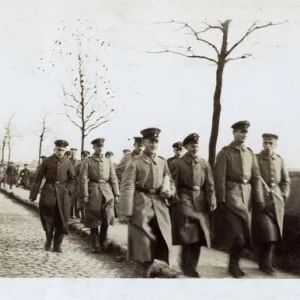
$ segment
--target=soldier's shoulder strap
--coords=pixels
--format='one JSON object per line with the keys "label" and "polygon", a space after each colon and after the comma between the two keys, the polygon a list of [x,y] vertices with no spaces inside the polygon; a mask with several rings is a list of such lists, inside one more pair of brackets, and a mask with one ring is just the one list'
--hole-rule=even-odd
{"label": "soldier's shoulder strap", "polygon": [[253,150],[249,147],[246,148],[252,153],[254,153]]}

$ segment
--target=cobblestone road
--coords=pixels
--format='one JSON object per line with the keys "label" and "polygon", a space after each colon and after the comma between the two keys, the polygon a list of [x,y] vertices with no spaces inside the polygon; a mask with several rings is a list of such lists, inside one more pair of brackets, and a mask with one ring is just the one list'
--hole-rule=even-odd
{"label": "cobblestone road", "polygon": [[37,214],[18,204],[0,194],[0,277],[73,277],[83,277],[88,278],[92,277],[101,278],[115,278],[119,277],[126,278],[130,278],[135,277],[132,264],[114,261],[113,257],[106,254],[93,254],[89,253],[88,244],[81,238],[74,235],[67,236],[64,241],[63,246],[64,253],[45,252],[43,249],[44,239],[44,234]]}

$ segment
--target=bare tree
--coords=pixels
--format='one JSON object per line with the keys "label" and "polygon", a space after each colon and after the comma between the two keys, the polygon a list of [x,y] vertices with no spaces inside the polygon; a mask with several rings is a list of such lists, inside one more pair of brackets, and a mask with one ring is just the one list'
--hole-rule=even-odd
{"label": "bare tree", "polygon": [[2,166],[4,163],[5,149],[6,149],[7,141],[7,134],[6,129],[5,131],[2,142],[2,145],[1,152],[2,150],[1,155],[2,155],[1,158],[1,162]]}
{"label": "bare tree", "polygon": [[42,154],[43,143],[45,138],[48,132],[49,133],[51,129],[51,127],[55,124],[49,125],[49,118],[51,114],[49,111],[44,111],[44,113],[42,117],[39,125],[40,127],[38,135],[39,135],[39,141],[38,160],[38,167],[40,164],[40,158]]}
{"label": "bare tree", "polygon": [[[54,42],[53,53],[50,62],[52,68],[56,66],[54,57],[59,56],[63,64],[67,64],[66,69],[71,82],[61,82],[63,97],[63,112],[61,112],[72,124],[80,130],[81,138],[81,150],[84,150],[84,146],[85,138],[93,131],[109,121],[109,117],[116,110],[111,107],[109,100],[115,99],[115,92],[111,87],[110,80],[108,77],[108,66],[104,62],[110,44],[100,40],[98,30],[93,28],[87,20],[78,19],[77,27],[76,31],[68,32],[68,26],[65,25],[65,21],[61,21],[62,25],[57,29],[61,36]],[[44,72],[48,72],[46,68],[41,66],[37,68]],[[46,60],[42,56],[41,61]]]}
{"label": "bare tree", "polygon": [[12,125],[12,121],[15,115],[14,113],[9,119],[5,127],[5,130],[6,134],[5,134],[7,138],[8,154],[8,158],[7,162],[9,163],[11,158],[11,153],[12,147],[11,149],[12,144],[11,144],[13,136],[14,137],[16,136],[13,133]]}
{"label": "bare tree", "polygon": [[[248,37],[254,32],[266,28],[281,24],[283,23],[275,23],[269,22],[260,26],[258,21],[252,23],[244,35],[231,46],[228,45],[229,30],[231,22],[231,20],[226,20],[212,25],[205,22],[205,26],[202,30],[198,31],[186,22],[177,22],[173,20],[165,23],[172,23],[179,24],[181,28],[187,30],[187,34],[192,35],[199,44],[200,50],[203,45],[211,48],[215,54],[215,57],[211,57],[200,54],[195,54],[192,49],[192,46],[182,47],[180,48],[186,48],[184,52],[167,49],[155,52],[146,52],[149,53],[169,53],[178,55],[193,59],[204,60],[209,62],[216,66],[215,88],[213,98],[213,111],[211,132],[209,144],[209,163],[213,168],[216,155],[216,147],[219,131],[219,127],[221,111],[221,97],[223,81],[224,67],[230,62],[238,60],[242,60],[252,56],[252,53],[245,53],[236,57],[232,57],[232,54],[244,41]],[[221,34],[221,42],[219,47],[203,37],[203,34],[213,30],[219,31]]]}

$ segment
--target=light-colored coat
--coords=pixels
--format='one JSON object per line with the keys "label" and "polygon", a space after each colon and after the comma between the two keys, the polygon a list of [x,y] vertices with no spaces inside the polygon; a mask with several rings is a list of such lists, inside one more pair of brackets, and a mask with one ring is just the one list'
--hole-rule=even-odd
{"label": "light-colored coat", "polygon": [[263,150],[262,152],[256,155],[260,171],[262,178],[269,188],[271,192],[268,195],[267,191],[264,193],[265,197],[264,196],[266,207],[265,209],[266,213],[276,220],[279,230],[281,239],[282,241],[283,223],[285,207],[285,203],[290,193],[290,180],[289,175],[284,163],[283,159],[278,155],[274,153],[272,156],[268,156]]}
{"label": "light-colored coat", "polygon": [[[211,169],[208,163],[203,159],[199,157],[193,158],[187,153],[182,157],[172,162],[170,169],[172,177],[176,184],[177,196],[172,207],[173,244],[178,245],[200,242],[205,242],[201,240],[199,229],[199,224],[201,227],[205,238],[207,247],[210,247],[211,243],[210,238],[210,227],[209,216],[210,208],[213,203],[216,204],[216,200],[214,190],[214,184]],[[197,191],[191,190],[196,186],[200,189]]]}
{"label": "light-colored coat", "polygon": [[[77,200],[78,194],[76,191],[77,189],[77,182],[74,182],[74,188],[73,186],[74,193],[72,194],[71,201],[71,205],[72,207],[76,207]],[[76,159],[70,159],[70,163],[71,162],[74,169],[75,171],[76,166],[81,163],[81,161]]]}
{"label": "light-colored coat", "polygon": [[[168,207],[165,200],[159,195],[150,195],[136,190],[136,185],[143,188],[150,189],[158,189],[162,187],[164,181],[164,177],[170,175],[166,160],[158,156],[150,158],[143,152],[135,159],[129,162],[123,177],[120,195],[120,213],[121,215],[130,217],[128,227],[128,259],[143,262],[153,260],[151,249],[152,242],[155,238],[149,225],[149,221],[156,217],[158,225],[167,246],[170,252],[172,244],[172,237],[170,216]],[[172,194],[175,194],[175,186],[171,185]]]}
{"label": "light-colored coat", "polygon": [[[242,234],[245,228],[248,233],[250,238],[251,236],[252,204],[260,202],[263,203],[263,192],[256,157],[252,150],[243,146],[245,145],[239,146],[233,142],[228,146],[224,147],[217,156],[216,163],[214,169],[214,175],[216,195],[218,203],[224,202],[226,209],[226,218],[230,227],[232,234]],[[240,228],[237,225],[241,220],[244,228]],[[234,222],[236,217],[239,222]]]}
{"label": "light-colored coat", "polygon": [[104,222],[107,225],[111,225],[114,220],[114,196],[119,196],[119,187],[114,167],[111,160],[102,155],[98,158],[94,153],[92,156],[85,159],[82,163],[79,176],[81,198],[88,197],[89,203],[85,207],[85,226],[89,228],[96,228]]}

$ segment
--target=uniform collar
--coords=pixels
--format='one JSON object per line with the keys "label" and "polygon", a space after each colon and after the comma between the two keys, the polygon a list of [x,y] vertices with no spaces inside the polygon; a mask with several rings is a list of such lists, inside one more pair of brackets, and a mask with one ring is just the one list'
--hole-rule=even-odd
{"label": "uniform collar", "polygon": [[63,156],[62,158],[58,158],[54,153],[53,156],[52,156],[55,161],[60,161],[58,162],[64,161],[62,160],[66,158]]}
{"label": "uniform collar", "polygon": [[157,164],[157,156],[156,154],[152,155],[151,156],[151,157],[148,155],[143,151],[141,154],[142,159],[146,162],[150,164],[153,162],[155,164]]}
{"label": "uniform collar", "polygon": [[246,148],[244,144],[237,144],[234,140],[229,146],[237,150],[242,151],[240,150],[245,151],[246,149]]}
{"label": "uniform collar", "polygon": [[99,155],[94,153],[94,155],[93,153],[91,157],[97,161],[101,161],[102,163],[103,159],[103,154],[101,154]]}
{"label": "uniform collar", "polygon": [[193,157],[188,153],[188,152],[184,154],[182,158],[188,163],[190,163],[194,162],[198,164],[198,162],[199,164],[201,160],[199,156]]}
{"label": "uniform collar", "polygon": [[264,159],[269,160],[270,158],[274,160],[276,159],[276,154],[274,153],[271,155],[269,155],[266,151],[262,150],[260,154],[261,154],[261,155]]}
{"label": "uniform collar", "polygon": [[131,153],[132,156],[136,156],[140,154],[134,149]]}

